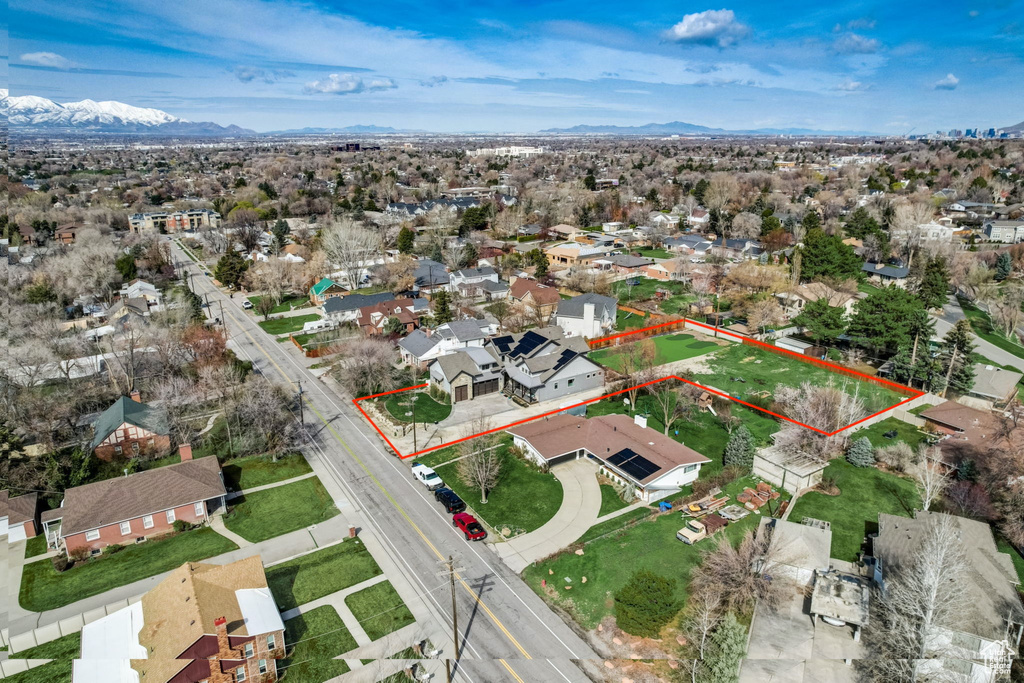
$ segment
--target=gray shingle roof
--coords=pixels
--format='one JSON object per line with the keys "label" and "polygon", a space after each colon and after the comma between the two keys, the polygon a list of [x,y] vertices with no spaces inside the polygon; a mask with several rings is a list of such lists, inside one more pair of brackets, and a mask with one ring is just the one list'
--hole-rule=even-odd
{"label": "gray shingle roof", "polygon": [[601,317],[605,311],[612,318],[616,317],[617,299],[592,293],[586,293],[568,300],[562,300],[558,305],[557,316],[583,318],[585,304],[592,302],[595,306],[595,316]]}
{"label": "gray shingle roof", "polygon": [[453,338],[461,342],[483,339],[486,335],[484,334],[478,321],[474,320],[455,320],[438,327],[437,333],[445,338]]}
{"label": "gray shingle roof", "polygon": [[438,340],[425,334],[422,330],[416,329],[399,342],[399,346],[415,357],[420,358],[432,349],[438,344]]}
{"label": "gray shingle roof", "polygon": [[325,314],[330,314],[348,311],[353,311],[366,306],[372,306],[387,301],[395,300],[394,294],[387,292],[373,294],[353,294],[343,297],[330,297],[323,305],[323,310]]}
{"label": "gray shingle roof", "polygon": [[861,270],[870,274],[878,274],[886,277],[900,279],[905,278],[909,275],[910,269],[886,265],[871,263],[865,263]]}

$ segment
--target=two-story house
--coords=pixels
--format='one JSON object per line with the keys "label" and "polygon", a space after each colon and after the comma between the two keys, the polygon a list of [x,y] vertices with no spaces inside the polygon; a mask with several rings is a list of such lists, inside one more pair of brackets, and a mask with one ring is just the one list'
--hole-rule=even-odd
{"label": "two-story house", "polygon": [[398,345],[400,354],[405,363],[422,367],[433,359],[461,348],[483,347],[487,337],[492,331],[492,324],[482,320],[459,320],[439,325],[434,331],[415,330],[401,340]]}
{"label": "two-story house", "polygon": [[617,299],[593,293],[586,293],[567,300],[563,300],[558,303],[554,322],[569,336],[575,336],[593,339],[609,334],[614,330],[617,314]]}
{"label": "two-story house", "polygon": [[128,398],[123,396],[99,416],[93,424],[94,435],[89,447],[99,459],[109,461],[115,458],[128,457],[143,454],[153,455],[168,450],[170,446],[170,433],[166,412],[162,409],[142,403],[140,393],[135,389]]}
{"label": "two-story house", "polygon": [[585,356],[590,346],[580,337],[563,338],[561,329],[557,327],[547,327],[520,333],[492,338],[491,344],[502,362],[504,384],[503,391],[515,401],[526,404],[553,399],[600,387],[604,384],[604,369]]}

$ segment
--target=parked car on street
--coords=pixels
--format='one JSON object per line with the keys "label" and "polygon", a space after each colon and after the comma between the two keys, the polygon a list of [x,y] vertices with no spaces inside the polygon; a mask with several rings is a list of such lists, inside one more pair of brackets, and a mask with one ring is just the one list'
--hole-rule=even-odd
{"label": "parked car on street", "polygon": [[453,514],[462,512],[466,509],[466,505],[458,495],[450,489],[446,488],[440,488],[434,491],[435,499],[441,503],[449,514]]}
{"label": "parked car on street", "polygon": [[244,301],[242,305],[243,309],[244,309],[248,310],[253,308],[253,303],[249,300],[248,299]]}
{"label": "parked car on street", "polygon": [[453,516],[453,526],[463,531],[467,540],[479,541],[487,537],[487,533],[477,519],[468,513],[462,512]]}
{"label": "parked car on street", "polygon": [[411,470],[414,477],[424,485],[430,491],[434,491],[444,486],[444,482],[436,473],[432,468],[414,461]]}

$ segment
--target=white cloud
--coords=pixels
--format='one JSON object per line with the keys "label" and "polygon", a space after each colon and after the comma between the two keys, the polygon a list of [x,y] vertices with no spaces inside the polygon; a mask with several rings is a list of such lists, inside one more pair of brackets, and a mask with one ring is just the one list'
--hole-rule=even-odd
{"label": "white cloud", "polygon": [[843,82],[835,86],[835,90],[845,92],[857,92],[869,90],[871,86],[860,81],[856,81],[851,79],[848,79]]}
{"label": "white cloud", "polygon": [[59,54],[51,52],[34,52],[20,55],[20,60],[26,64],[63,69],[69,69],[77,65],[75,63]]}
{"label": "white cloud", "polygon": [[934,89],[945,90],[955,90],[960,81],[954,74],[948,73],[945,77],[935,82]]}
{"label": "white cloud", "polygon": [[842,54],[869,54],[877,52],[880,47],[879,41],[875,39],[866,37],[855,33],[847,33],[837,39],[833,44],[833,48],[838,52]]}
{"label": "white cloud", "polygon": [[664,34],[667,39],[678,42],[689,42],[716,45],[723,48],[734,44],[749,33],[749,28],[736,20],[733,10],[721,9],[723,10],[708,10],[703,12],[685,15],[683,19]]}
{"label": "white cloud", "polygon": [[308,82],[305,87],[307,93],[325,93],[343,95],[392,89],[397,87],[391,79],[385,78],[377,78],[365,80],[361,77],[350,74],[331,74],[325,79]]}
{"label": "white cloud", "polygon": [[249,66],[238,66],[233,69],[233,73],[238,80],[245,83],[251,82],[255,80],[260,80],[266,83],[272,83],[283,78],[292,77],[296,74],[289,71],[276,69],[270,70]]}
{"label": "white cloud", "polygon": [[442,75],[440,76],[433,76],[429,78],[419,81],[420,85],[426,87],[434,87],[442,85],[448,82],[447,76]]}

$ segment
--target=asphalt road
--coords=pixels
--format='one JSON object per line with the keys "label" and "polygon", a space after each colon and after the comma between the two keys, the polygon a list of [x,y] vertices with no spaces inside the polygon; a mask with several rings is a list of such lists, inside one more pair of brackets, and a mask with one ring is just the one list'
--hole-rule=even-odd
{"label": "asphalt road", "polygon": [[306,455],[325,460],[333,477],[359,511],[355,514],[365,527],[373,529],[396,565],[404,570],[423,595],[440,627],[451,631],[449,592],[437,590],[441,560],[452,554],[460,571],[456,588],[462,656],[458,668],[459,679],[475,682],[506,681],[590,681],[576,660],[592,660],[583,666],[597,677],[601,660],[588,644],[547,607],[543,601],[484,544],[470,544],[452,528],[451,523],[427,492],[410,478],[409,465],[384,452],[379,436],[355,409],[350,399],[312,376],[292,343],[279,343],[259,327],[254,316],[242,309],[243,296],[225,296],[175,243],[173,249],[180,266],[191,272],[194,292],[209,299],[209,317],[221,317],[226,326],[230,347],[242,358],[252,360],[259,373],[296,391],[302,381],[306,423],[312,425],[312,442]]}

